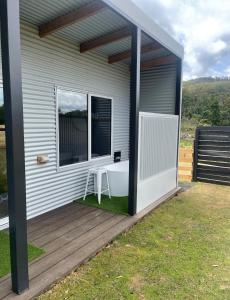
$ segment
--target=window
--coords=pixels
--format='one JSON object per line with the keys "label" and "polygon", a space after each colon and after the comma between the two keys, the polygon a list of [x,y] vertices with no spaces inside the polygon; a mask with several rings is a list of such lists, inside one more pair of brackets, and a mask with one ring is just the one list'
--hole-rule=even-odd
{"label": "window", "polygon": [[102,156],[111,155],[111,99],[104,98],[93,96],[91,98],[91,157],[93,158]]}
{"label": "window", "polygon": [[66,91],[61,89],[57,89],[58,111],[59,135],[59,166],[65,166],[87,161],[93,159],[101,157],[109,156],[111,155],[112,117],[112,99],[103,97],[91,96],[88,101],[87,94],[84,94],[71,91]]}
{"label": "window", "polygon": [[59,89],[57,90],[58,102],[58,107],[59,129],[59,165],[62,166],[69,165],[80,162],[87,161],[88,159],[88,112],[87,95],[70,91],[66,91]]}

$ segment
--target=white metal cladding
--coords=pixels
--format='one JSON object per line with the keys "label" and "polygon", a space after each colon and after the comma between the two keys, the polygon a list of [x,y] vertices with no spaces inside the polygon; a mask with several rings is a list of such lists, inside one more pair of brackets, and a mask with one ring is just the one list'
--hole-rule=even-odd
{"label": "white metal cladding", "polygon": [[148,114],[144,113],[140,115],[140,141],[139,139],[140,147],[139,176],[140,181],[160,173],[172,168],[176,166],[177,153],[178,121],[178,116],[163,115],[157,114]]}
{"label": "white metal cladding", "polygon": [[[30,218],[70,202],[83,195],[87,171],[92,165],[101,165],[112,163],[113,157],[84,163],[60,170],[57,169],[56,112],[55,85],[64,88],[113,98],[113,151],[121,151],[123,159],[128,159],[129,133],[129,79],[130,75],[128,66],[119,64],[109,65],[106,57],[94,53],[80,54],[79,47],[72,43],[53,36],[43,39],[39,38],[36,27],[23,23],[21,27],[22,37],[23,98],[24,110],[25,144],[26,178],[27,198],[27,211]],[[44,154],[49,156],[50,161],[44,165],[38,165],[36,160],[38,154]]]}
{"label": "white metal cladding", "polygon": [[140,113],[139,141],[138,172],[137,201],[137,212],[138,212],[156,201],[177,187],[177,160],[178,138],[178,126],[179,120],[178,116],[147,113]]}
{"label": "white metal cladding", "polygon": [[176,64],[168,65],[152,68],[154,69],[146,70],[141,72],[140,100],[140,109],[141,111],[157,113],[166,114],[175,114],[176,89]]}

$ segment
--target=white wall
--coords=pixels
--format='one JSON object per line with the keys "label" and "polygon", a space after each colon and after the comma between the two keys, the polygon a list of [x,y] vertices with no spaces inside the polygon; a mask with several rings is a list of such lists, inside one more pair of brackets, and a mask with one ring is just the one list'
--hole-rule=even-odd
{"label": "white wall", "polygon": [[165,195],[177,187],[177,158],[178,124],[179,120],[178,116],[149,113],[140,113],[139,141],[138,174],[137,199],[137,212],[139,212]]}
{"label": "white wall", "polygon": [[[40,39],[36,28],[23,23],[21,27],[22,37],[23,98],[24,110],[25,138],[26,180],[27,194],[27,213],[30,218],[68,203],[83,195],[87,171],[90,166],[95,163],[84,163],[61,171],[57,171],[56,132],[56,102],[54,90],[55,85],[68,89],[110,96],[114,98],[113,117],[113,151],[122,151],[122,159],[128,159],[129,135],[129,68],[121,64],[109,65],[106,58],[95,53],[79,54],[79,48],[76,44],[54,37]],[[45,166],[37,165],[37,158],[38,154],[47,154],[50,160]],[[100,165],[111,163],[114,159],[104,159],[96,163]]]}

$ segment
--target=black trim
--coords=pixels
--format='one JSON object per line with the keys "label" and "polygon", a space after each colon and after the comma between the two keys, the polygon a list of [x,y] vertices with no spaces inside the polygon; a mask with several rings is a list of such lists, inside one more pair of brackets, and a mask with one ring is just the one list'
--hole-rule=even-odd
{"label": "black trim", "polygon": [[9,211],[9,223],[10,241],[11,263],[12,288],[15,293],[19,294],[29,287],[28,274],[27,232],[26,215],[26,201],[25,178],[24,146],[22,89],[21,68],[20,36],[19,13],[19,0],[0,0],[1,37],[2,57],[3,82],[6,130],[7,166],[8,191]]}
{"label": "black trim", "polygon": [[182,99],[182,60],[178,58],[176,62],[176,86],[175,105],[175,115],[177,115],[179,116],[178,127],[178,131],[177,150],[177,155],[176,159],[177,159],[176,163],[177,171],[177,186],[178,184],[178,177],[179,161],[179,157],[180,139],[181,119],[181,115]]}
{"label": "black trim", "polygon": [[138,171],[138,145],[139,123],[139,113],[140,91],[140,65],[141,43],[141,30],[137,27],[133,27],[132,32],[131,62],[130,83],[130,118],[129,151],[129,195],[128,210],[130,215],[136,215],[137,197],[137,193]]}
{"label": "black trim", "polygon": [[182,63],[181,59],[178,58],[177,62],[176,63],[176,93],[175,110],[175,115],[181,116],[181,97],[182,79]]}

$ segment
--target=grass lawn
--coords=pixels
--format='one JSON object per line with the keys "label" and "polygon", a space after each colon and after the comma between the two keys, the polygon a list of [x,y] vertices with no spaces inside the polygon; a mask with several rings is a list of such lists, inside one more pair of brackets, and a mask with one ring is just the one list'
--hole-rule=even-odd
{"label": "grass lawn", "polygon": [[77,200],[77,202],[87,205],[96,207],[104,209],[115,213],[122,214],[128,214],[128,197],[112,197],[110,200],[108,196],[102,195],[101,204],[100,206],[98,203],[97,196],[93,195],[88,195],[85,200],[84,202],[83,199]]}
{"label": "grass lawn", "polygon": [[171,200],[161,206],[126,233],[122,235],[95,257],[39,298],[40,300],[55,299],[80,299],[84,300],[91,299],[109,300],[122,299],[160,299],[164,300],[179,299],[203,299],[207,300],[230,299],[230,188],[221,186],[197,183],[190,189]]}
{"label": "grass lawn", "polygon": [[[6,275],[10,272],[10,263],[9,236],[4,232],[0,231],[0,278]],[[31,261],[43,254],[43,250],[35,247],[31,245],[29,245],[28,248],[28,253],[29,261]]]}

